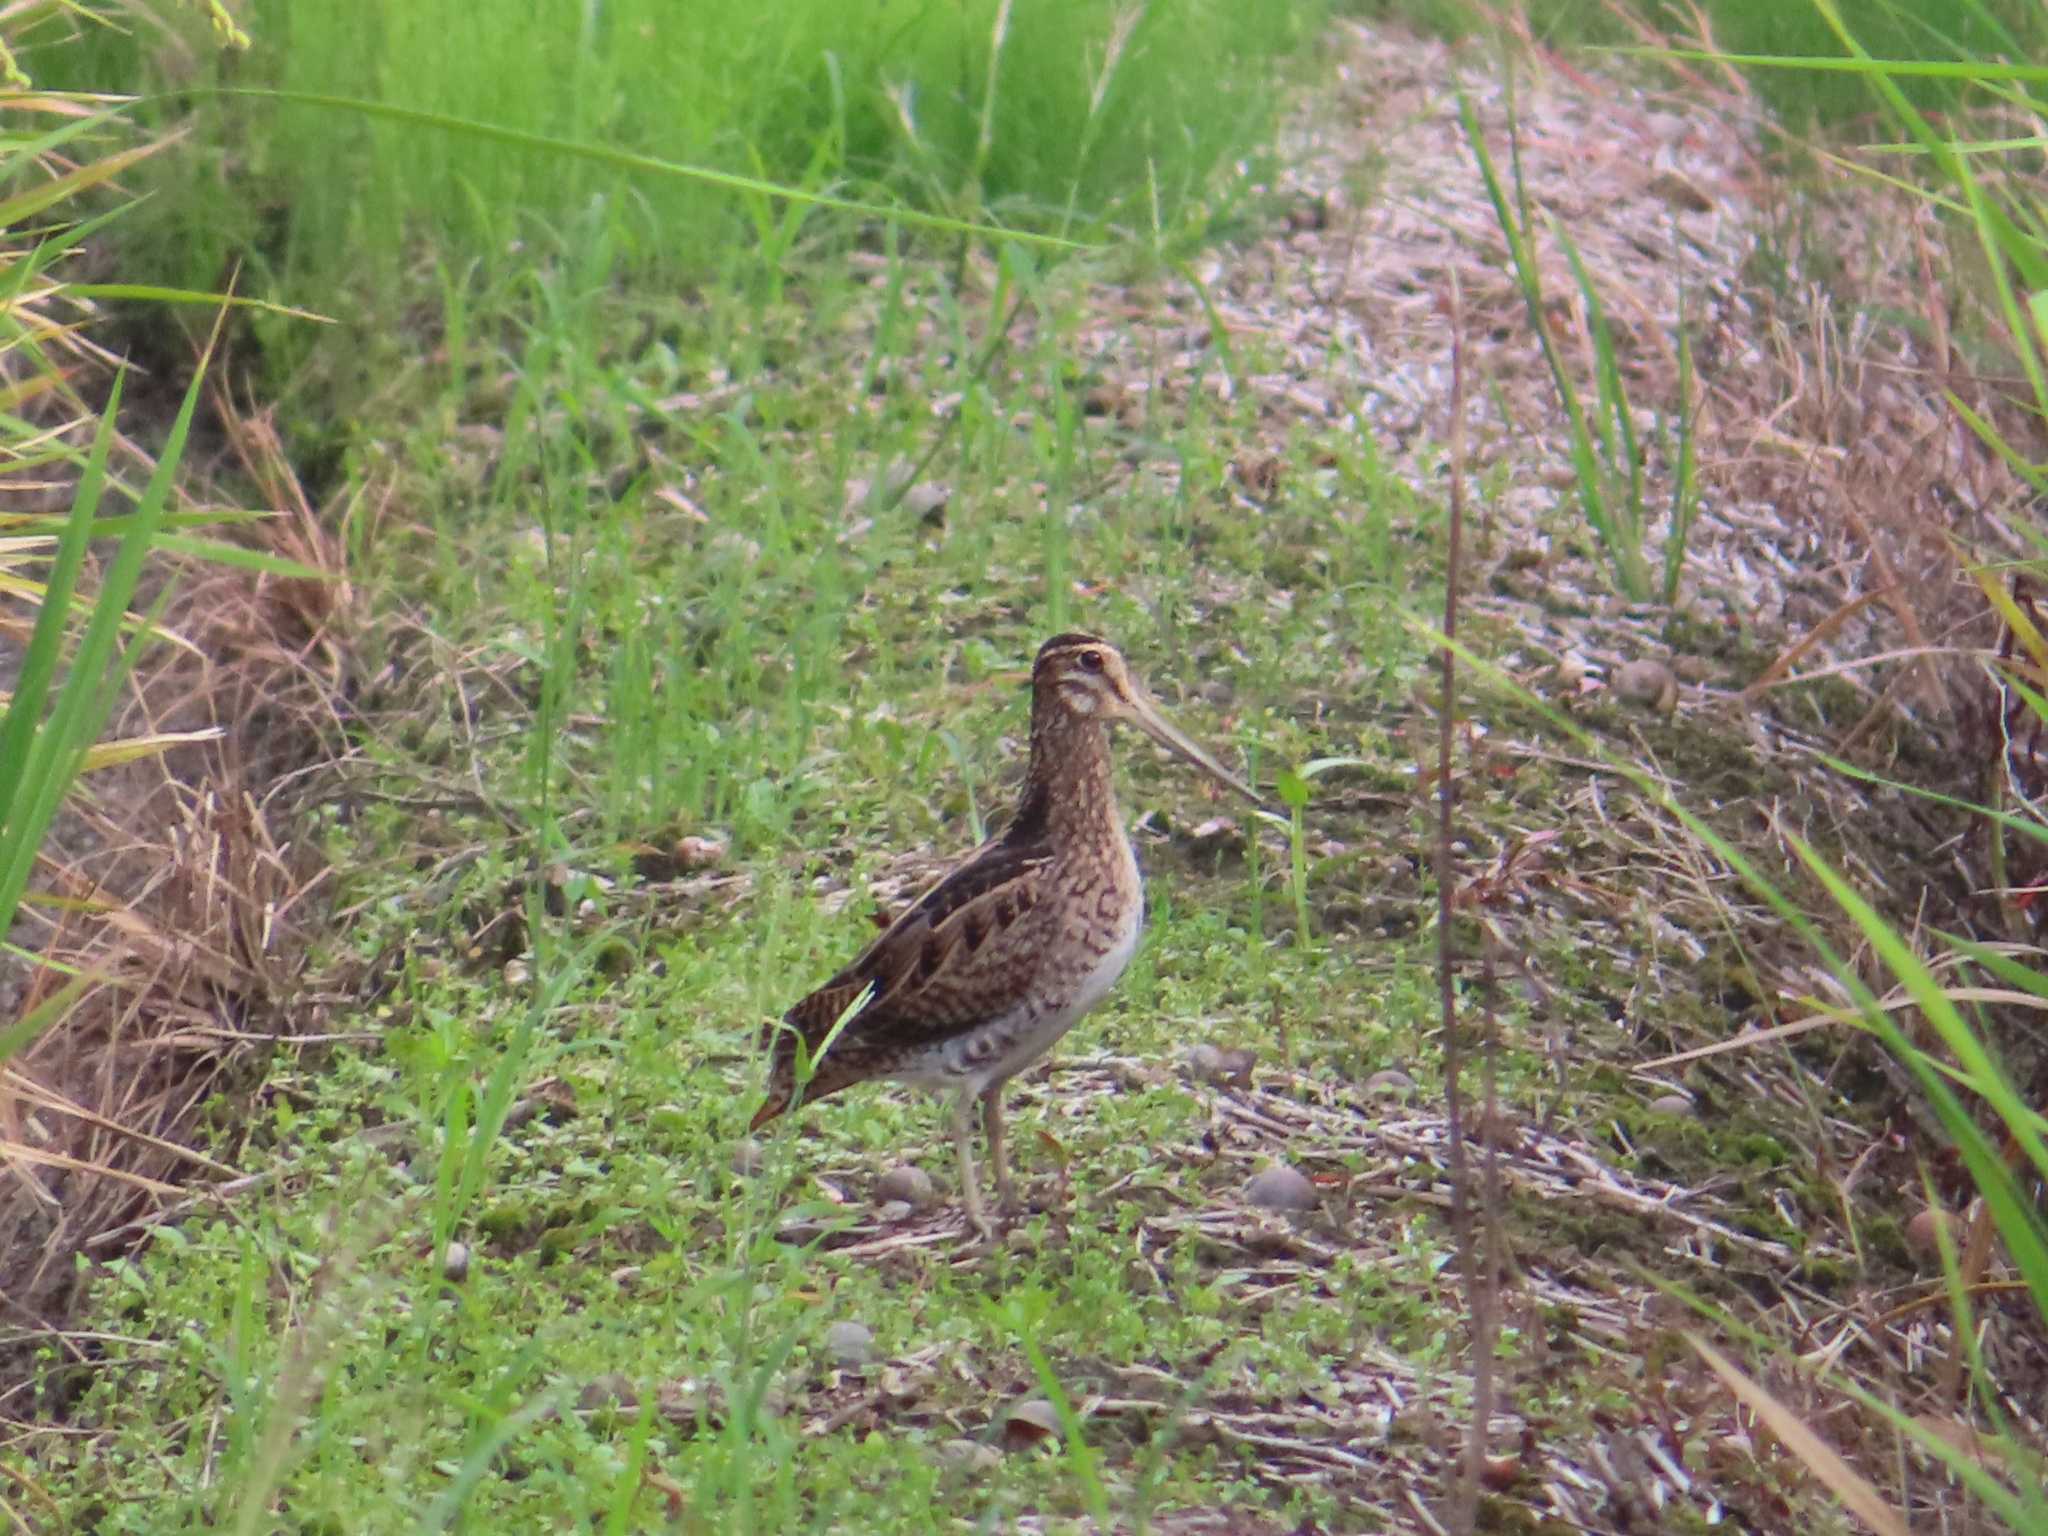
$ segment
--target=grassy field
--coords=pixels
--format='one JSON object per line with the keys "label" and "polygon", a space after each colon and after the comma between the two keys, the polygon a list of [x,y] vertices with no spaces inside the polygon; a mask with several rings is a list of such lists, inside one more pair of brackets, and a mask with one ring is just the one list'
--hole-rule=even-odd
{"label": "grassy field", "polygon": [[[387,120],[233,98],[137,224],[179,281],[209,282],[240,251],[262,290],[357,320],[342,338],[267,315],[249,329],[310,488],[334,500],[359,594],[351,755],[302,829],[335,875],[308,1014],[324,1042],[281,1052],[246,1102],[222,1102],[215,1153],[255,1180],[93,1268],[90,1313],[45,1352],[30,1457],[11,1463],[17,1524],[73,1531],[1355,1530],[1389,1528],[1391,1489],[1437,1489],[1470,1406],[1467,1321],[1438,1170],[1440,1070],[1428,785],[1430,637],[1444,590],[1447,444],[1361,406],[1275,418],[1273,379],[1341,394],[1358,359],[1333,353],[1305,373],[1284,327],[1223,324],[1201,243],[1232,252],[1318,216],[1258,177],[1310,6],[844,8],[793,4],[706,24],[702,51],[663,52],[664,7],[585,9],[582,34],[539,40],[484,7],[250,8],[266,84],[383,99],[616,149],[1091,242],[1072,257],[715,191],[685,177]],[[1900,1211],[1843,1211],[1830,1177],[1789,1150],[1847,1115],[1703,1075],[1699,1113],[1627,1075],[1637,1058],[1721,1032],[1745,1005],[1747,930],[1674,936],[1642,891],[1653,856],[1572,825],[1654,821],[1650,797],[1598,796],[1525,701],[1486,687],[1458,852],[1509,889],[1532,827],[1562,827],[1574,860],[1517,932],[1527,950],[1464,992],[1499,1011],[1505,1112],[1568,1170],[1511,1200],[1506,1225],[1526,1286],[1506,1320],[1500,1369],[1533,1442],[1600,1445],[1657,1414],[1766,1529],[1851,1529],[1770,1445],[1710,1445],[1719,1416],[1663,1321],[1618,1316],[1614,1277],[1652,1271],[1732,1308],[1779,1280],[1834,1303],[1912,1271]],[[871,906],[900,900],[1000,819],[1021,773],[1022,671],[1042,637],[1071,627],[1112,636],[1189,732],[1265,786],[1318,765],[1297,836],[1264,829],[1140,741],[1119,742],[1120,777],[1150,883],[1149,931],[1130,974],[1022,1090],[1012,1126],[1030,1213],[992,1254],[962,1250],[942,1111],[895,1089],[856,1090],[748,1140],[759,1029],[865,942]],[[1652,720],[1601,694],[1578,717],[1687,782],[1797,795],[1689,719]],[[1293,1217],[1256,1208],[1246,1184],[1276,1160],[1312,1176],[1320,1205]],[[1670,1235],[1659,1215],[1711,1186],[1730,1226]],[[1528,637],[1495,605],[1466,629],[1481,655],[1515,657]],[[884,1175],[908,1162],[937,1186],[908,1213],[886,1207]],[[1590,543],[1563,497],[1543,527],[1561,548]],[[1345,169],[1362,203],[1402,171],[1362,161]],[[1234,1084],[1190,1054],[1203,1045],[1252,1055]],[[1753,676],[1745,634],[1693,647]],[[1505,469],[1472,477],[1486,514],[1515,488]],[[132,68],[127,41],[106,38],[94,70]],[[1834,727],[1862,709],[1849,693],[1812,707]],[[1707,1493],[1659,1518],[1705,1530]],[[1486,1518],[1518,1530],[1525,1504],[1499,1497]]]}
{"label": "grassy field", "polygon": [[[1222,499],[1244,412],[1225,405],[1124,428],[1089,414],[1063,326],[1081,271],[1032,285],[1030,337],[995,384],[964,345],[1010,297],[973,314],[920,263],[876,261],[869,282],[806,282],[781,312],[748,309],[744,347],[715,305],[622,301],[606,286],[548,295],[555,326],[516,357],[479,347],[415,378],[417,428],[385,464],[409,513],[359,537],[372,589],[415,595],[431,628],[385,619],[365,662],[403,682],[365,701],[371,757],[321,828],[351,911],[336,961],[360,988],[331,1021],[368,1039],[274,1074],[236,1155],[280,1172],[256,1204],[173,1228],[103,1285],[110,1321],[186,1318],[174,1335],[118,1344],[76,1408],[99,1428],[66,1513],[84,1529],[170,1531],[262,1507],[276,1481],[298,1529],[415,1529],[438,1499],[487,1529],[548,1529],[560,1518],[641,1529],[673,1482],[686,1529],[932,1529],[959,1498],[999,1525],[1032,1510],[1246,1507],[1334,1518],[1333,1495],[1265,1486],[1231,1447],[1165,1456],[1142,1417],[1118,1420],[1103,1451],[949,1467],[947,1441],[977,1439],[1012,1398],[1154,1397],[1163,1416],[1221,1397],[1280,1402],[1325,1390],[1328,1352],[1367,1339],[1421,1361],[1449,1350],[1454,1319],[1351,1269],[1287,1280],[1225,1262],[1221,1238],[1133,1251],[1148,1218],[1241,1213],[1246,1156],[1202,1147],[1215,1113],[1205,1084],[1175,1077],[1187,1049],[1212,1042],[1336,1086],[1418,1057],[1431,1018],[1428,940],[1413,930],[1364,946],[1345,910],[1420,882],[1341,840],[1359,814],[1318,814],[1299,914],[1284,840],[1213,827],[1215,792],[1125,747],[1153,888],[1150,939],[1125,985],[1030,1089],[1019,1132],[1035,1214],[997,1256],[958,1260],[950,1217],[878,1226],[871,1189],[891,1163],[924,1163],[953,1198],[938,1111],[897,1093],[853,1094],[780,1130],[751,1178],[732,1171],[756,1091],[755,1032],[862,942],[865,883],[903,874],[896,853],[963,850],[1009,798],[1024,707],[1016,676],[1042,634],[1077,625],[1115,636],[1191,729],[1259,776],[1332,753],[1382,760],[1425,656],[1395,606],[1428,591],[1435,510],[1388,504],[1346,432],[1296,450],[1340,461],[1315,490],[1247,518]],[[950,430],[946,477],[892,509],[874,494],[894,465]],[[462,428],[480,407],[447,379],[515,379],[501,442]],[[673,422],[656,402],[688,384],[725,390],[730,405]],[[1419,1223],[1403,1239],[1416,1265],[1440,1267],[1443,1238]],[[834,1358],[835,1326],[870,1330],[858,1364]],[[1407,840],[1401,811],[1374,816],[1369,845]],[[837,334],[899,338],[887,352],[816,344]],[[465,1279],[443,1273],[449,1239],[474,1245]],[[1365,1170],[1337,1157],[1311,1164],[1338,1188]],[[1097,491],[1125,456],[1157,470]],[[1295,1023],[1307,998],[1340,1029]],[[1363,1219],[1340,1194],[1325,1223]]]}

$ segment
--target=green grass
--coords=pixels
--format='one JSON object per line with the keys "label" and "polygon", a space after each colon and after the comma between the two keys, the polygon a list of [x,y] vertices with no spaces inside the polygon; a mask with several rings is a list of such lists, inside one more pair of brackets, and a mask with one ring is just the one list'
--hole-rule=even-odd
{"label": "green grass", "polygon": [[[1197,844],[1183,830],[1230,807],[1139,745],[1122,743],[1128,806],[1180,831],[1146,836],[1153,909],[1146,947],[1116,995],[1061,1051],[1158,1064],[1158,1082],[1118,1093],[1038,1084],[1013,1122],[1039,1213],[1015,1249],[957,1271],[946,1245],[854,1260],[775,1236],[790,1213],[866,1212],[873,1178],[910,1154],[956,1196],[940,1111],[884,1087],[849,1094],[780,1126],[756,1180],[730,1173],[758,1080],[757,1029],[862,942],[864,901],[828,912],[819,882],[863,884],[899,849],[961,850],[1010,797],[1025,703],[1015,675],[1048,630],[1082,624],[1115,636],[1189,728],[1263,777],[1332,751],[1382,761],[1384,725],[1424,662],[1388,599],[1429,588],[1436,510],[1390,490],[1380,455],[1334,426],[1290,445],[1287,494],[1253,520],[1225,500],[1230,458],[1258,432],[1252,406],[1191,397],[1138,428],[1084,414],[1072,360],[1083,271],[1030,277],[972,302],[908,257],[866,282],[806,271],[777,306],[753,290],[651,299],[557,273],[517,334],[493,323],[407,376],[390,449],[363,472],[396,478],[412,516],[359,547],[361,580],[424,602],[435,632],[423,675],[417,637],[368,638],[367,675],[390,661],[425,691],[364,700],[371,756],[395,800],[480,789],[491,811],[433,815],[369,801],[315,829],[359,913],[333,961],[378,1000],[343,1023],[379,1038],[274,1077],[237,1156],[287,1177],[230,1219],[195,1219],[95,1278],[95,1314],[124,1341],[78,1379],[89,1438],[39,1448],[39,1476],[80,1530],[260,1529],[273,1496],[303,1530],[552,1529],[562,1518],[623,1530],[660,1529],[673,1484],[686,1530],[937,1529],[960,1507],[1000,1524],[1031,1509],[1229,1507],[1332,1518],[1335,1495],[1286,1491],[1242,1447],[1177,1446],[1152,1428],[1218,1398],[1280,1405],[1326,1388],[1329,1352],[1361,1337],[1424,1361],[1455,1355],[1456,1310],[1350,1271],[1252,1283],[1196,1232],[1134,1267],[1139,1218],[1235,1208],[1247,1167],[1228,1157],[1161,1169],[1161,1148],[1199,1148],[1211,1111],[1172,1066],[1205,1039],[1342,1082],[1418,1052],[1431,997],[1418,937],[1364,947],[1328,909],[1381,879],[1356,856]],[[1099,1461],[1011,1454],[996,1475],[947,1471],[941,1447],[981,1436],[1008,1400],[1045,1395],[1040,1362],[1072,1402],[1159,1393],[1148,1367],[1185,1383],[1156,1409],[1089,1421]],[[724,839],[735,890],[641,884],[635,867],[689,833]],[[938,439],[943,508],[850,496]],[[850,1376],[827,1357],[824,1329],[849,1317],[874,1330],[876,1365]],[[978,345],[1021,295],[1029,339],[984,371]],[[1342,1003],[1354,1026],[1308,1038],[1287,1021],[1302,996]],[[1312,727],[1303,710],[1351,647],[1370,659]],[[659,407],[716,360],[726,377],[715,409]],[[575,1113],[524,1119],[512,1106],[548,1079],[564,1084]],[[715,1397],[715,1422],[665,1416],[690,1382]],[[1442,1264],[1441,1234],[1418,1222],[1407,1242],[1422,1275]],[[877,1399],[831,1436],[802,1430],[867,1395]],[[503,437],[451,436],[447,426],[495,412]],[[466,1280],[442,1277],[450,1240],[474,1247]],[[1319,810],[1320,778],[1305,813],[1319,839],[1348,824]],[[646,1413],[598,1402],[623,1373]],[[515,381],[488,407],[476,381]]]}
{"label": "green grass", "polygon": [[[1276,74],[1317,34],[1321,6],[1301,0],[1180,0],[1123,9],[1101,0],[1012,5],[994,0],[889,0],[855,7],[825,0],[529,6],[439,0],[345,5],[253,0],[243,17],[255,43],[246,53],[222,55],[197,14],[182,35],[104,27],[39,61],[51,84],[130,91],[144,81],[169,94],[145,106],[145,120],[199,125],[192,151],[165,166],[125,255],[138,275],[202,286],[242,259],[260,293],[332,304],[366,286],[386,306],[420,250],[461,250],[490,270],[520,270],[559,242],[635,271],[695,279],[727,269],[765,279],[787,252],[757,249],[747,238],[781,212],[687,180],[624,173],[616,166],[324,107],[212,94],[223,85],[360,99],[807,189],[852,191],[1009,226],[1158,242],[1179,238],[1218,194],[1217,171],[1258,152],[1276,109]],[[843,249],[848,229],[819,236]]]}
{"label": "green grass", "polygon": [[[1345,1373],[1395,1360],[1426,1416],[1331,1437],[1412,1457],[1434,1408],[1455,1422],[1465,1323],[1438,1208],[1385,1189],[1396,1172],[1311,1135],[1284,1149],[1327,1182],[1330,1209],[1269,1240],[1235,1216],[1249,1152],[1175,1062],[1195,1042],[1250,1047],[1304,1104],[1352,1105],[1348,1086],[1396,1062],[1434,1094],[1435,1008],[1420,809],[1345,794],[1405,787],[1429,640],[1400,616],[1438,598],[1442,508],[1404,472],[1441,456],[1340,425],[1295,428],[1268,505],[1234,495],[1233,460],[1273,445],[1248,392],[1148,392],[1141,412],[1091,414],[1092,357],[1146,357],[1151,332],[1102,341],[1084,286],[1124,271],[1105,262],[962,272],[913,244],[777,225],[722,209],[733,256],[683,292],[616,280],[640,235],[608,203],[519,262],[391,237],[386,208],[365,260],[439,251],[398,278],[430,323],[361,339],[384,375],[327,446],[333,478],[384,510],[352,522],[354,574],[378,606],[361,654],[362,779],[306,831],[334,864],[345,923],[322,958],[335,1031],[370,1037],[283,1061],[250,1109],[223,1115],[222,1154],[272,1181],[90,1273],[89,1361],[48,1360],[42,1388],[69,1401],[70,1427],[8,1448],[59,1530],[931,1530],[1227,1508],[1249,1529],[1351,1520],[1364,1487],[1289,1483],[1243,1442],[1177,1430],[1206,1408],[1350,1410]],[[1036,1212],[996,1255],[960,1265],[946,1243],[840,1254],[834,1227],[869,1219],[876,1175],[907,1155],[956,1193],[940,1111],[878,1085],[779,1122],[750,1178],[732,1164],[759,1082],[756,1031],[865,940],[867,892],[903,850],[963,851],[1015,786],[1024,702],[1014,676],[1046,633],[1073,625],[1111,634],[1190,730],[1300,803],[1293,839],[1196,839],[1191,829],[1230,806],[1128,740],[1119,763],[1152,878],[1149,935],[1124,984],[1025,1088],[1012,1137]],[[1797,1238],[1775,1107],[1738,1094],[1711,1126],[1646,1114],[1614,1062],[1557,1048],[1629,1000],[1675,1045],[1719,1012],[1703,993],[1648,997],[1639,951],[1581,942],[1584,919],[1533,928],[1530,957],[1556,984],[1542,1008],[1504,1003],[1506,1101],[1645,1166],[1701,1183],[1740,1168],[1743,1219],[1775,1241]],[[1575,1346],[1567,1318],[1513,1320],[1504,1365],[1558,1437],[1642,1401],[1641,1362]],[[1559,1201],[1512,1211],[1533,1262],[1665,1261],[1664,1236],[1635,1214]],[[1467,802],[1473,866],[1551,816],[1577,781],[1532,760]],[[1118,1401],[1063,1447],[958,1463],[1018,1397]],[[570,175],[551,158],[491,153],[482,221],[503,236],[511,199]],[[427,135],[361,126],[334,154],[430,174]],[[1628,718],[1681,777],[1726,742]],[[1257,335],[1216,338],[1202,366],[1254,375],[1277,367]],[[985,165],[964,204],[935,176],[922,194],[957,211],[1059,203],[989,195]],[[564,104],[539,129],[603,134],[603,97]],[[871,1363],[835,1361],[827,1330],[852,1319],[874,1333]],[[915,498],[872,494],[936,447]],[[683,836],[724,845],[709,868],[676,868]],[[1482,620],[1469,633],[1482,649],[1521,643]],[[1535,724],[1485,701],[1503,738]],[[1016,340],[982,364],[1014,305]]]}
{"label": "green grass", "polygon": [[[1223,1278],[1189,1245],[1164,1257],[1165,1285],[1129,1263],[1133,1222],[1156,1195],[1090,1193],[1151,1166],[1149,1148],[1194,1141],[1205,1117],[1195,1094],[1176,1086],[1105,1103],[1080,1124],[1052,1117],[1058,1098],[1041,1094],[1019,1128],[1050,1127],[1077,1168],[1073,1209],[1026,1223],[1027,1247],[960,1274],[929,1249],[878,1262],[809,1254],[770,1235],[783,1210],[817,1202],[820,1171],[860,1207],[868,1178],[909,1146],[947,1181],[935,1111],[876,1092],[820,1108],[770,1147],[766,1175],[743,1183],[727,1171],[748,1105],[734,1074],[700,1058],[746,1047],[752,1018],[784,1001],[791,978],[825,965],[848,938],[797,892],[766,891],[746,917],[647,948],[668,974],[576,991],[550,1021],[528,1067],[571,1084],[580,1110],[563,1124],[531,1123],[494,1150],[489,1191],[462,1229],[478,1252],[465,1282],[445,1282],[430,1228],[443,1101],[497,1069],[529,1013],[486,973],[408,989],[385,1056],[330,1063],[317,1085],[290,1075],[273,1085],[286,1100],[313,1091],[318,1112],[256,1128],[295,1150],[295,1195],[239,1222],[198,1221],[104,1284],[107,1306],[129,1331],[170,1316],[212,1321],[155,1344],[121,1348],[81,1407],[100,1432],[69,1517],[107,1531],[191,1529],[220,1504],[201,1490],[200,1462],[213,1443],[216,1485],[247,1500],[268,1480],[259,1454],[290,1378],[282,1365],[311,1339],[316,1423],[279,1471],[292,1517],[308,1528],[410,1531],[457,1465],[508,1428],[516,1437],[465,1503],[465,1517],[496,1530],[541,1529],[626,1504],[633,1529],[655,1529],[662,1500],[621,1483],[637,1415],[596,1408],[592,1385],[623,1375],[647,1404],[696,1382],[725,1410],[723,1424],[652,1423],[648,1465],[684,1487],[689,1530],[942,1529],[934,1505],[999,1516],[1076,1497],[1061,1463],[1011,1458],[1002,1476],[965,1488],[933,1459],[944,1440],[976,1436],[1005,1400],[1038,1395],[1027,1351],[1040,1349],[1069,1393],[1130,1392],[1117,1372],[1134,1364],[1182,1372],[1194,1400],[1249,1386],[1264,1400],[1317,1389],[1328,1350],[1364,1333],[1404,1348],[1448,1348],[1445,1316],[1342,1277],[1272,1303],[1249,1335]],[[1243,946],[1181,915],[1160,923],[1143,969],[1088,1042],[1168,1058],[1197,1010],[1221,1008]],[[1239,1458],[1191,1454],[1145,1470],[1142,1438],[1108,1447],[1123,1509],[1146,1483],[1161,1502],[1271,1501]],[[849,1375],[832,1366],[824,1331],[851,1318],[874,1331],[876,1367]],[[798,1427],[885,1385],[885,1366],[903,1385],[846,1433],[806,1440]],[[365,1147],[357,1117],[422,1128],[424,1146]],[[163,1443],[166,1425],[204,1422],[225,1400],[230,1432]],[[1176,1194],[1228,1201],[1235,1190],[1176,1180]],[[741,1405],[757,1388],[779,1411],[750,1419]],[[1040,1199],[1051,1185],[1042,1146],[1032,1151]],[[1273,984],[1307,984],[1302,965],[1281,965]],[[1119,1441],[1138,1432],[1122,1423],[1092,1431]]]}
{"label": "green grass", "polygon": [[[60,1528],[364,1530],[929,1530],[1107,1509],[1127,1523],[1220,1507],[1251,1529],[1353,1519],[1371,1481],[1289,1484],[1257,1449],[1187,1424],[1207,1411],[1367,1413],[1357,1382],[1391,1360],[1424,1412],[1456,1417],[1465,1328],[1441,1215],[1427,1203],[1342,1191],[1389,1174],[1334,1142],[1235,1142],[1176,1063],[1194,1043],[1250,1047],[1304,1104],[1335,1103],[1391,1062],[1434,1094],[1434,988],[1418,815],[1345,798],[1358,783],[1394,787],[1427,644],[1399,615],[1439,583],[1441,510],[1388,469],[1396,451],[1334,424],[1292,434],[1272,502],[1254,513],[1232,499],[1230,462],[1261,436],[1255,403],[1194,388],[1135,423],[1080,409],[1081,266],[970,299],[909,256],[857,283],[835,269],[803,273],[776,306],[753,290],[656,297],[558,274],[518,328],[486,323],[398,378],[357,472],[406,510],[358,533],[356,576],[393,611],[365,636],[364,755],[376,796],[340,800],[308,831],[340,872],[334,1027],[374,1038],[283,1063],[219,1151],[275,1182],[92,1273],[93,1362],[46,1367],[77,1431],[25,1445]],[[758,1082],[757,1029],[865,940],[867,889],[904,849],[962,851],[1011,795],[1026,704],[1015,676],[1045,632],[1072,624],[1115,636],[1190,731],[1303,801],[1301,839],[1197,841],[1190,829],[1231,806],[1138,743],[1120,742],[1121,775],[1151,873],[1149,934],[1128,977],[1013,1109],[1013,1141],[1035,1212],[996,1256],[957,1266],[949,1242],[835,1254],[834,1224],[872,1221],[874,1180],[908,1156],[958,1198],[940,1109],[878,1085],[779,1121],[754,1178],[732,1172]],[[1561,988],[1543,1024],[1511,1007],[1502,1092],[1532,1116],[1559,1086],[1545,1034],[1641,980],[1562,942],[1544,952]],[[1326,1179],[1329,1209],[1296,1229],[1333,1259],[1246,1222],[1242,1182],[1275,1154]],[[1085,1409],[1086,1450],[1010,1450],[990,1469],[957,1461],[1046,1383]],[[1524,1400],[1562,1425],[1633,1389],[1596,1354],[1558,1386],[1555,1346],[1513,1335],[1507,1361],[1545,1374]],[[1540,1207],[1518,1213],[1537,1252],[1659,1251],[1637,1219]],[[1713,1139],[1631,1118],[1639,1155],[1702,1172],[1769,1130],[1741,1112]],[[943,507],[848,496],[936,440]],[[1495,847],[1556,791],[1539,773],[1474,807],[1474,836]],[[1565,1122],[1592,1135],[1630,1088],[1600,1062],[1576,1072]],[[726,369],[714,404],[652,409],[717,358]],[[850,1319],[873,1331],[871,1363],[837,1363],[827,1330]],[[662,856],[687,834],[726,842],[715,866],[678,871]],[[986,369],[978,345],[1022,293],[1015,347]],[[1406,1446],[1413,1423],[1337,1433],[1332,1443]],[[1237,339],[1232,367],[1271,368],[1257,336]],[[1759,1176],[1759,1230],[1782,1229]]]}
{"label": "green grass", "polygon": [[[1865,47],[1877,57],[1896,59],[2011,57],[2019,62],[2039,55],[2045,37],[2041,9],[2029,0],[1859,0],[1843,10]],[[1838,38],[1810,0],[1702,0],[1697,9],[1711,29],[1713,42],[1726,53],[1837,58],[1845,56]],[[1773,113],[1793,132],[1839,132],[1872,122],[1874,102],[1862,82],[1845,75],[1772,71],[1752,77]],[[1635,46],[1644,38],[1603,0],[1525,0],[1523,7],[1533,37],[1559,50]],[[1396,19],[1454,40],[1489,35],[1495,8],[1459,0],[1353,0],[1346,9],[1378,20]],[[1626,12],[1675,36],[1696,38],[1693,6],[1672,0],[1627,0]],[[1923,79],[1907,86],[1916,105],[1926,110],[1949,110],[1962,100],[1955,83]]]}
{"label": "green grass", "polygon": [[[1618,593],[1632,603],[1643,604],[1658,596],[1668,610],[1676,601],[1690,530],[1697,511],[1690,340],[1682,308],[1676,325],[1678,369],[1675,421],[1659,415],[1655,431],[1640,438],[1598,287],[1567,230],[1554,216],[1547,219],[1548,234],[1567,258],[1585,315],[1586,338],[1595,361],[1594,399],[1590,409],[1582,399],[1550,319],[1537,256],[1538,229],[1522,179],[1517,122],[1510,112],[1508,152],[1513,173],[1512,204],[1469,98],[1460,95],[1460,112],[1465,134],[1485,184],[1524,302],[1565,416],[1581,515],[1596,537]],[[1652,450],[1669,468],[1672,491],[1661,559],[1661,581],[1653,585],[1647,545],[1654,512],[1646,503],[1646,478]]]}

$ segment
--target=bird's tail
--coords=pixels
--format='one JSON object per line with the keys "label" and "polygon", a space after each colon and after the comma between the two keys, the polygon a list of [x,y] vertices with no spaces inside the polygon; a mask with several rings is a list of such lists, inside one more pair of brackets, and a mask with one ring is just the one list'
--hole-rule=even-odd
{"label": "bird's tail", "polygon": [[765,1100],[757,1110],[749,1126],[750,1132],[758,1130],[790,1109],[795,1099],[795,1042],[791,1025],[778,1019],[763,1026],[761,1044],[770,1057]]}
{"label": "bird's tail", "polygon": [[789,1108],[792,1096],[789,1089],[776,1085],[771,1085],[768,1097],[756,1111],[749,1125],[750,1133],[758,1130],[781,1115]]}

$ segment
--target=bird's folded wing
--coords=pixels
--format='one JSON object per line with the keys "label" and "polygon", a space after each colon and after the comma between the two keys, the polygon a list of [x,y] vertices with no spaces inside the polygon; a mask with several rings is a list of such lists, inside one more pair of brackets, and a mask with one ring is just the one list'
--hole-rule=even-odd
{"label": "bird's folded wing", "polygon": [[866,987],[873,984],[873,997],[847,1022],[843,1046],[901,1049],[944,1037],[999,1012],[1023,990],[1036,966],[1042,946],[1029,941],[1033,914],[1041,911],[1051,855],[1043,845],[1016,846],[1000,840],[989,844],[931,888],[844,969],[790,1010],[786,1017],[814,1050]]}

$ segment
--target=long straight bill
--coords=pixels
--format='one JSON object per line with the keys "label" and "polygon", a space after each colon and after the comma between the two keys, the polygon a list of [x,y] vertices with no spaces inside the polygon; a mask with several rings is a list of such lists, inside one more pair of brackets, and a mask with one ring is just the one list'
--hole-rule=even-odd
{"label": "long straight bill", "polygon": [[1267,809],[1257,791],[1233,774],[1165,717],[1154,701],[1140,693],[1131,701],[1132,720],[1154,740],[1198,767],[1263,810]]}

